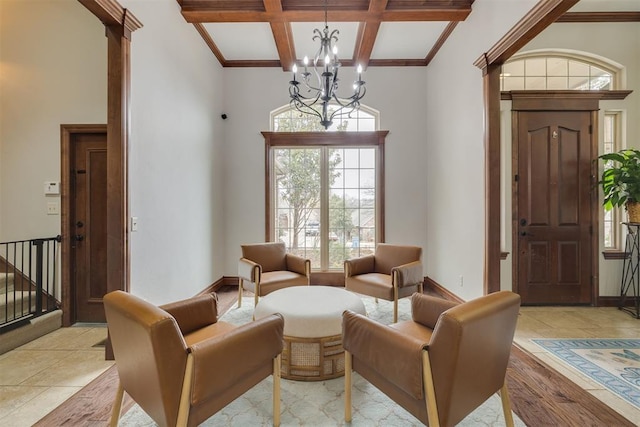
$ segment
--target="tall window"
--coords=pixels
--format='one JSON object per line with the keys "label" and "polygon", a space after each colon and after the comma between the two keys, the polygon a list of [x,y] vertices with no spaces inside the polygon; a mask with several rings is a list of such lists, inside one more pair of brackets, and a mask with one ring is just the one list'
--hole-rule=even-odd
{"label": "tall window", "polygon": [[[614,250],[621,249],[619,233],[621,228],[618,225],[620,221],[620,208],[616,208],[609,210],[604,210],[604,222],[603,226],[604,232],[604,250]],[[621,150],[619,141],[620,129],[620,113],[607,111],[604,115],[603,153],[609,153]],[[607,163],[603,167],[608,168]]]}
{"label": "tall window", "polygon": [[387,132],[373,131],[376,127],[376,115],[361,109],[352,119],[345,119],[336,124],[336,130],[352,130],[356,132],[332,132],[316,131],[316,119],[286,109],[276,112],[272,117],[273,129],[281,132],[265,132],[268,184],[267,196],[268,240],[285,242],[288,251],[311,259],[313,269],[317,271],[342,270],[344,259],[373,253],[376,243],[384,239],[384,231],[382,227],[383,209],[383,176],[384,139]]}

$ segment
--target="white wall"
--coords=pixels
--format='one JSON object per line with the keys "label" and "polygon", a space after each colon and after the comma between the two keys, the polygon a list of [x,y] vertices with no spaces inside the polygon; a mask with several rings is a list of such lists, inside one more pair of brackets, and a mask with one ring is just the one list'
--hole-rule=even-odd
{"label": "white wall", "polygon": [[473,13],[464,21],[459,24],[428,68],[427,91],[428,99],[426,115],[427,131],[424,141],[428,148],[425,166],[427,173],[427,199],[430,207],[427,219],[427,232],[430,243],[425,247],[428,264],[428,275],[437,282],[465,300],[483,295],[485,204],[484,183],[483,110],[482,73],[473,64],[482,53],[487,51],[535,4],[536,0],[483,0],[473,3]]}
{"label": "white wall", "polygon": [[222,277],[225,253],[223,203],[222,121],[220,115],[222,108],[222,68],[194,28],[181,17],[179,4],[172,0],[128,0],[122,2],[145,26],[133,33],[131,59],[132,68],[130,185],[131,215],[138,217],[138,231],[131,234],[131,292],[158,304],[192,296]]}
{"label": "white wall", "polygon": [[[223,163],[220,154],[223,135],[219,117],[222,99],[222,69],[194,28],[181,17],[178,4],[174,0],[122,1],[145,26],[133,33],[131,58],[132,72],[130,162],[130,185],[131,213],[139,218],[139,231],[131,234],[131,291],[158,304],[192,296],[222,277],[224,260]],[[45,180],[60,180],[60,123],[106,123],[107,42],[103,24],[76,0],[1,0],[0,5],[0,69],[1,73],[0,124],[0,241],[55,235],[60,232],[60,216],[46,216],[46,201],[60,200],[42,195]]]}
{"label": "white wall", "polygon": [[47,202],[60,202],[59,197],[44,196],[44,181],[60,181],[60,124],[106,123],[106,42],[103,25],[76,0],[1,0],[0,5],[0,116],[0,241],[54,236],[60,233],[60,215],[46,215]]}
{"label": "white wall", "polygon": [[[569,52],[593,55],[613,61],[624,66],[622,88],[635,91],[624,100],[601,101],[599,116],[599,153],[602,154],[603,116],[605,110],[623,111],[623,137],[628,147],[640,148],[640,120],[636,120],[640,114],[640,41],[640,25],[636,23],[623,23],[607,24],[603,23],[581,24],[559,24],[552,25],[524,47],[521,52],[536,50],[559,49]],[[600,227],[599,268],[599,295],[604,296],[619,296],[622,261],[616,260],[605,260],[602,254],[603,248],[602,227]],[[511,224],[510,220],[511,204],[511,195],[508,194],[507,214],[503,219],[507,245],[503,249],[511,253]],[[502,284],[505,288],[511,282],[512,256],[502,262],[503,269]],[[510,129],[510,102],[502,102],[503,129]],[[503,136],[505,147],[504,155],[506,159],[511,159],[511,138]],[[507,191],[511,191],[510,180],[504,181]],[[505,166],[510,169],[509,163]]]}
{"label": "white wall", "polygon": [[[227,256],[225,266],[225,275],[236,275],[241,243],[264,242],[265,234],[264,216],[265,208],[264,140],[260,132],[270,129],[269,116],[271,111],[288,103],[288,83],[291,75],[275,68],[255,69],[225,69],[225,110],[229,117],[225,122],[225,183],[227,189],[225,203]],[[425,191],[426,183],[425,159],[428,154],[424,136],[426,132],[426,72],[424,68],[416,67],[390,68],[380,67],[368,69],[364,75],[368,87],[363,103],[380,111],[382,130],[390,130],[385,146],[386,202],[386,241],[401,244],[414,244],[426,248],[429,244],[426,231],[426,217],[429,206]],[[352,70],[345,68],[343,77],[346,81]],[[428,266],[429,260],[423,256],[423,260]]]}

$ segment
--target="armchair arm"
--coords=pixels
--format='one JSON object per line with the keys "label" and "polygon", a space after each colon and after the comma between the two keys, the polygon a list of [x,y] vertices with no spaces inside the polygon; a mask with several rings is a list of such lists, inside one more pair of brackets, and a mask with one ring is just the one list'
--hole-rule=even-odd
{"label": "armchair arm", "polygon": [[361,315],[348,310],[343,313],[343,347],[352,354],[354,369],[358,369],[359,364],[367,365],[367,371],[373,371],[417,399],[423,398],[422,359],[422,351],[429,344],[417,338],[376,322]]}
{"label": "armchair arm", "polygon": [[285,255],[286,265],[288,270],[303,275],[310,279],[310,260],[293,254],[288,253]]}
{"label": "armchair arm", "polygon": [[433,330],[441,314],[447,310],[458,305],[458,303],[451,301],[422,294],[414,293],[411,300],[412,317],[413,321],[421,324]]}
{"label": "armchair arm", "polygon": [[267,369],[272,373],[273,365],[273,359],[283,351],[283,332],[284,320],[280,314],[273,314],[236,328],[225,334],[194,344],[189,349],[194,357],[192,404],[197,404],[208,399],[215,394],[224,392],[232,388],[238,379],[261,369]]}
{"label": "armchair arm", "polygon": [[398,282],[393,284],[401,287],[415,285],[423,281],[423,267],[421,261],[415,261],[399,266],[391,268],[391,276],[396,277],[395,273],[393,272],[397,272],[397,275]]}
{"label": "armchair arm", "polygon": [[183,335],[187,334],[198,329],[217,322],[217,306],[218,300],[216,294],[207,294],[167,304],[159,307],[174,317]]}
{"label": "armchair arm", "polygon": [[369,255],[361,257],[345,260],[344,263],[345,277],[350,277],[361,274],[370,273],[374,271],[375,265],[375,259],[374,255]]}
{"label": "armchair arm", "polygon": [[262,271],[262,266],[246,258],[240,258],[238,265],[238,274],[240,278],[247,280],[253,283],[259,283]]}

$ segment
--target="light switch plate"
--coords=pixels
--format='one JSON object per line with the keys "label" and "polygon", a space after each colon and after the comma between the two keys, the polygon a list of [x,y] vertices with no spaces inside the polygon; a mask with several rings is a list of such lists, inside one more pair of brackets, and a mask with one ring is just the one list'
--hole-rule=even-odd
{"label": "light switch plate", "polygon": [[134,232],[138,230],[138,217],[131,217],[131,232]]}

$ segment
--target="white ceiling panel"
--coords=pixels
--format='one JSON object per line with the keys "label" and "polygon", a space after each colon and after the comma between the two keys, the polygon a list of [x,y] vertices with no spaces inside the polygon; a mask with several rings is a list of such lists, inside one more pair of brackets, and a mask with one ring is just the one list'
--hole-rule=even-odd
{"label": "white ceiling panel", "polygon": [[[318,29],[322,32],[324,28],[324,23],[315,23],[306,22],[302,23],[291,23],[292,30],[297,59],[302,60],[306,54],[311,60],[316,53],[320,45],[319,40],[313,40],[314,33],[314,29]],[[338,48],[338,59],[352,59],[353,55],[359,22],[338,22],[334,23],[328,22],[330,34],[335,28],[339,31],[337,44]]]}
{"label": "white ceiling panel", "polygon": [[640,0],[580,0],[574,7],[570,9],[570,12],[627,12],[640,11]]}
{"label": "white ceiling panel", "polygon": [[278,60],[279,57],[269,22],[267,23],[204,23],[205,28],[226,60]]}
{"label": "white ceiling panel", "polygon": [[382,22],[375,42],[371,57],[373,59],[423,59],[425,58],[448,24],[448,22],[443,22],[432,21],[428,22]]}

